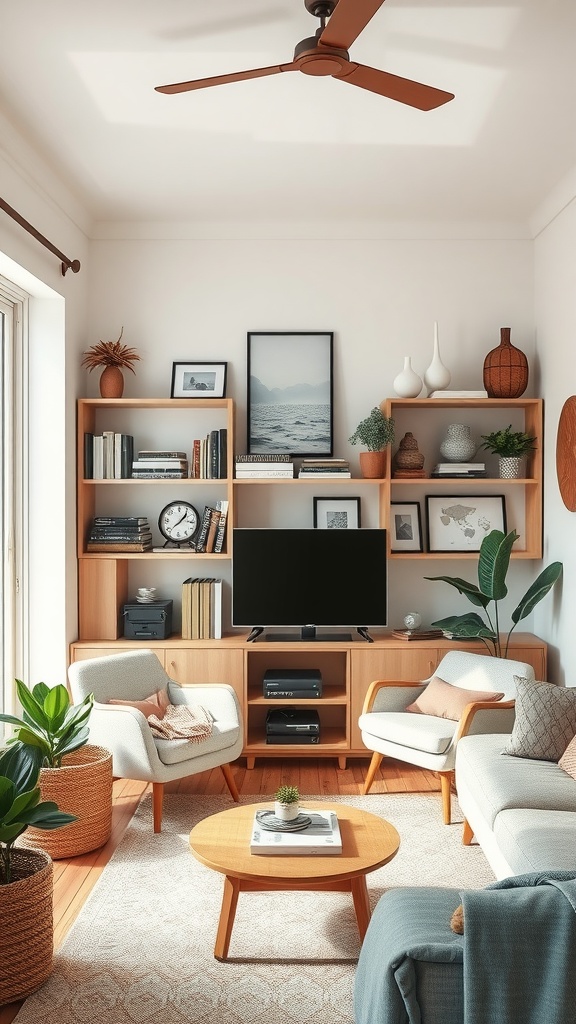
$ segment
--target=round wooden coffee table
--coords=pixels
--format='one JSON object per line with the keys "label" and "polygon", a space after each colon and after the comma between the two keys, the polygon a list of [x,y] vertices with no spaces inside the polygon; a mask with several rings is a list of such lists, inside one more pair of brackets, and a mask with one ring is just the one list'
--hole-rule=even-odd
{"label": "round wooden coffee table", "polygon": [[360,935],[363,940],[370,918],[370,907],[365,875],[389,862],[397,853],[400,843],[398,832],[389,822],[370,813],[344,804],[309,801],[305,805],[312,810],[333,810],[338,818],[342,839],[342,855],[252,855],[249,849],[255,811],[262,808],[273,808],[271,802],[236,806],[211,816],[198,823],[190,834],[190,846],[193,854],[203,864],[225,875],[223,897],[214,951],[215,959],[225,960],[228,953],[239,893],[249,891],[309,890],[351,892]]}

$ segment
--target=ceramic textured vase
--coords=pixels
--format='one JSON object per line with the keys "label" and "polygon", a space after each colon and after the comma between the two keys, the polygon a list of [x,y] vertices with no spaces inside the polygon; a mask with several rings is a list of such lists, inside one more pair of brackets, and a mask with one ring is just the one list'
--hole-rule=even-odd
{"label": "ceramic textured vase", "polygon": [[101,375],[99,383],[101,397],[106,398],[122,398],[124,387],[124,380],[122,372],[119,366],[107,365]]}
{"label": "ceramic textured vase", "polygon": [[499,459],[499,476],[503,479],[516,479],[520,477],[523,458],[515,456],[501,456]]}
{"label": "ceramic textured vase", "polygon": [[511,329],[503,326],[500,331],[501,337],[500,345],[489,352],[484,361],[483,376],[484,385],[489,397],[502,398],[519,398],[527,388],[529,375],[527,358],[523,352],[511,344],[510,337]]}
{"label": "ceramic textured vase", "polygon": [[403,369],[395,378],[393,382],[394,392],[401,398],[415,398],[420,394],[423,384],[422,380],[419,376],[413,369],[411,365],[411,357],[407,356],[404,359],[404,365]]}
{"label": "ceramic textured vase", "polygon": [[298,817],[299,811],[299,803],[295,802],[288,804],[275,801],[274,810],[274,814],[277,819],[284,821],[291,821]]}
{"label": "ceramic textured vase", "polygon": [[450,424],[447,429],[447,433],[440,445],[440,453],[447,462],[467,462],[473,457],[477,449],[477,445],[471,435],[469,426],[462,424]]}
{"label": "ceramic textured vase", "polygon": [[436,321],[434,324],[434,337],[433,356],[432,361],[424,373],[424,382],[429,392],[447,389],[450,383],[451,377],[450,372],[442,362],[439,349],[438,332],[438,325]]}

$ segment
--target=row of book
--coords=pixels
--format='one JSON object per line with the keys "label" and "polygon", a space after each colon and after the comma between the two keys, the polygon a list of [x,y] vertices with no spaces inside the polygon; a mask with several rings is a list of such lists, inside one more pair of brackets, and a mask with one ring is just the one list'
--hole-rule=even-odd
{"label": "row of book", "polygon": [[229,504],[228,500],[223,499],[216,502],[213,506],[209,505],[205,506],[198,533],[194,546],[197,553],[222,553],[224,546]]}
{"label": "row of book", "polygon": [[221,479],[227,477],[227,428],[211,431],[203,438],[193,440],[190,462],[185,451],[140,450],[135,457],[133,435],[110,431],[104,431],[100,434],[84,432],[84,479],[181,479],[189,477],[200,479]]}
{"label": "row of book", "polygon": [[183,479],[188,477],[188,460],[185,452],[177,451],[164,451],[140,450],[137,457],[132,463],[132,479]]}
{"label": "row of book", "polygon": [[214,578],[188,578],[182,585],[182,639],[222,639],[222,580]]}
{"label": "row of book", "polygon": [[210,431],[204,438],[193,439],[190,472],[190,477],[197,479],[221,479],[227,477],[227,427]]}
{"label": "row of book", "polygon": [[152,550],[152,535],[147,517],[97,516],[93,520],[87,543],[87,552],[143,552]]}
{"label": "row of book", "polygon": [[111,431],[103,431],[102,434],[84,433],[84,479],[124,479],[131,478],[134,446],[134,439],[132,435]]}

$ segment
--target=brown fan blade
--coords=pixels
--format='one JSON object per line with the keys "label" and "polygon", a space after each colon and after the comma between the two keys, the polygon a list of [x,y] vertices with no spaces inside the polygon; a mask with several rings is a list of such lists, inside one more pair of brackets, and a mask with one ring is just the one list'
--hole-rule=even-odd
{"label": "brown fan blade", "polygon": [[423,84],[354,62],[346,62],[341,73],[333,78],[343,81],[386,97],[425,111],[441,106],[454,98],[454,94],[443,91]]}
{"label": "brown fan blade", "polygon": [[384,0],[338,0],[337,6],[330,17],[319,39],[322,44],[348,50],[352,44],[384,2]]}
{"label": "brown fan blade", "polygon": [[299,65],[292,63],[256,69],[235,73],[196,80],[155,87],[155,91],[165,94],[173,94],[211,87],[217,85],[273,75],[283,72],[297,70]]}

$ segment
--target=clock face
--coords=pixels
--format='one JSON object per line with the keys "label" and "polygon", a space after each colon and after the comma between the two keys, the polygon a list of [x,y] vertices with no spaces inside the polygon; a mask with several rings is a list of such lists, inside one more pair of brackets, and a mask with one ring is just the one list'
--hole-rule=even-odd
{"label": "clock face", "polygon": [[198,529],[200,521],[199,513],[188,501],[174,501],[165,507],[159,515],[159,527],[162,534],[167,540],[177,543],[186,543],[192,540]]}

